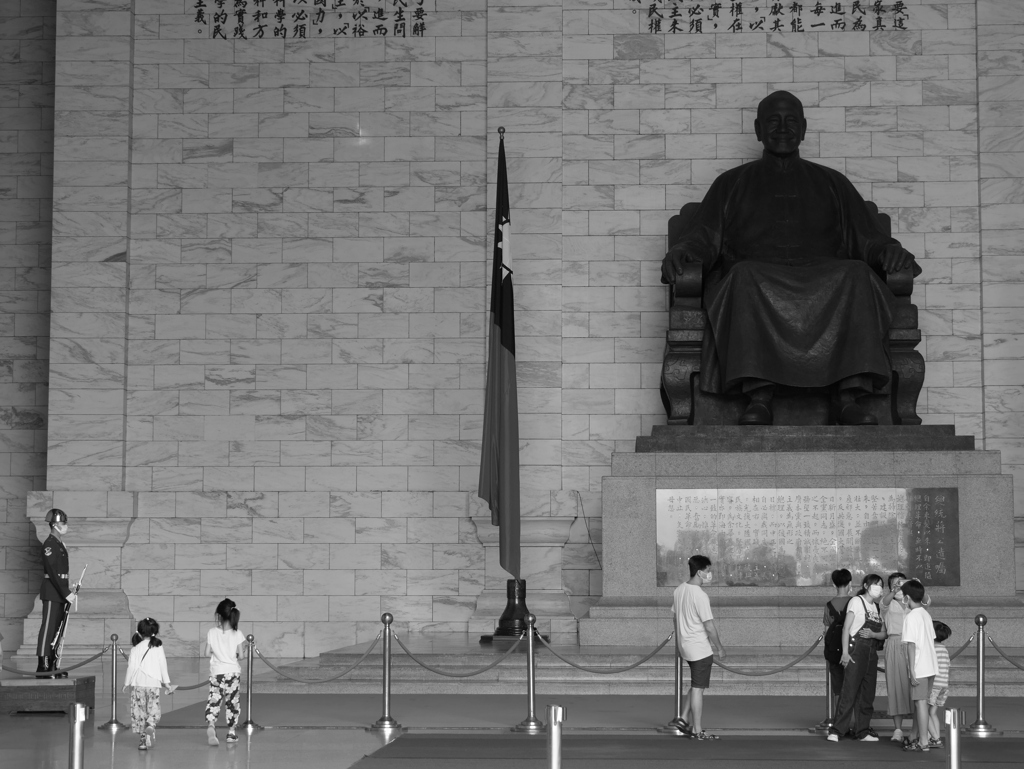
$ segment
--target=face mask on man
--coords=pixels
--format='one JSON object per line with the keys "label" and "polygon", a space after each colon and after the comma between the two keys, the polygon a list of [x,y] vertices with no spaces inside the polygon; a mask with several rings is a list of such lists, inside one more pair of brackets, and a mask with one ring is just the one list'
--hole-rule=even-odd
{"label": "face mask on man", "polygon": [[706,583],[712,582],[713,575],[712,571],[708,569],[702,576],[702,580]]}
{"label": "face mask on man", "polygon": [[873,598],[879,598],[882,596],[883,592],[882,586],[877,584],[871,584],[868,589],[868,594]]}

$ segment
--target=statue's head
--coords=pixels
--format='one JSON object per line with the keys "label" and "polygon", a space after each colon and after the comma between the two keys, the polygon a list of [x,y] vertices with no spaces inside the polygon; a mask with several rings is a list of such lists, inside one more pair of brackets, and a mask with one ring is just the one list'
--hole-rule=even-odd
{"label": "statue's head", "polygon": [[790,155],[796,151],[805,135],[807,125],[801,101],[794,95],[786,91],[776,91],[768,96],[759,103],[755,125],[755,132],[758,139],[769,153],[782,157]]}

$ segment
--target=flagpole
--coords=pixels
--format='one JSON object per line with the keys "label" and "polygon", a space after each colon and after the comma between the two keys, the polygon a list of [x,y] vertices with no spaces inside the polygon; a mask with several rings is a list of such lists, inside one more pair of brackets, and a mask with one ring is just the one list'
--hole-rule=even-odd
{"label": "flagpole", "polygon": [[491,524],[499,527],[499,563],[514,579],[507,580],[508,602],[495,630],[495,637],[519,638],[523,629],[516,627],[516,619],[523,621],[527,612],[525,602],[525,580],[521,580],[520,547],[520,502],[518,400],[516,390],[514,302],[511,262],[511,212],[504,144],[505,126],[498,126],[499,135],[494,240],[491,264],[491,289],[489,319],[489,336],[485,366],[486,378],[480,479],[478,495],[486,501],[491,512]]}
{"label": "flagpole", "polygon": [[[493,352],[489,344],[485,346],[485,372],[488,370],[487,365]],[[505,135],[505,129],[503,126],[499,126],[497,130],[499,134],[499,143],[503,143],[504,133]],[[485,312],[485,316],[489,319],[491,315],[491,310],[489,305],[488,308]],[[485,326],[489,327],[489,323],[485,321]],[[492,285],[491,291],[494,290]]]}

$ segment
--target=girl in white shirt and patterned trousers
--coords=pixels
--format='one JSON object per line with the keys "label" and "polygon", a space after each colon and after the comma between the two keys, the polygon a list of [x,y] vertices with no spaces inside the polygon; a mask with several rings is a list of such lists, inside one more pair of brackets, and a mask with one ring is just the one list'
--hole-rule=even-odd
{"label": "girl in white shirt and patterned trousers", "polygon": [[205,711],[209,746],[220,745],[216,733],[216,722],[223,703],[228,729],[226,740],[229,744],[237,742],[236,728],[240,717],[240,682],[239,647],[245,643],[245,636],[238,629],[240,613],[233,601],[226,598],[218,604],[215,615],[216,626],[209,630],[206,641],[210,656],[210,672],[208,700]]}
{"label": "girl in white shirt and patterned trousers", "polygon": [[129,656],[124,688],[132,687],[131,700],[131,731],[140,735],[139,750],[148,750],[155,743],[155,727],[161,718],[160,697],[160,686],[172,691],[168,673],[165,652],[158,637],[159,625],[154,619],[147,617],[138,622],[137,633],[133,638],[133,647]]}

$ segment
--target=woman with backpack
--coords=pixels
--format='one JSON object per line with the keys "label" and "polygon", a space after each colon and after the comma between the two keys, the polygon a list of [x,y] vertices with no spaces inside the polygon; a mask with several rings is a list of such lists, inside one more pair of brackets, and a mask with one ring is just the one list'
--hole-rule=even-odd
{"label": "woman with backpack", "polygon": [[878,736],[870,726],[873,710],[877,673],[879,641],[884,641],[886,635],[878,608],[884,592],[882,576],[870,573],[863,579],[861,592],[849,600],[842,631],[842,654],[840,662],[845,671],[834,725],[828,730],[827,741],[836,742],[849,731],[857,741],[878,742]]}
{"label": "woman with backpack", "polygon": [[836,590],[836,595],[826,604],[823,620],[826,629],[824,639],[824,656],[827,661],[833,700],[833,712],[842,687],[844,669],[840,663],[841,655],[841,632],[851,591],[852,575],[848,569],[837,569],[832,572],[831,578]]}

